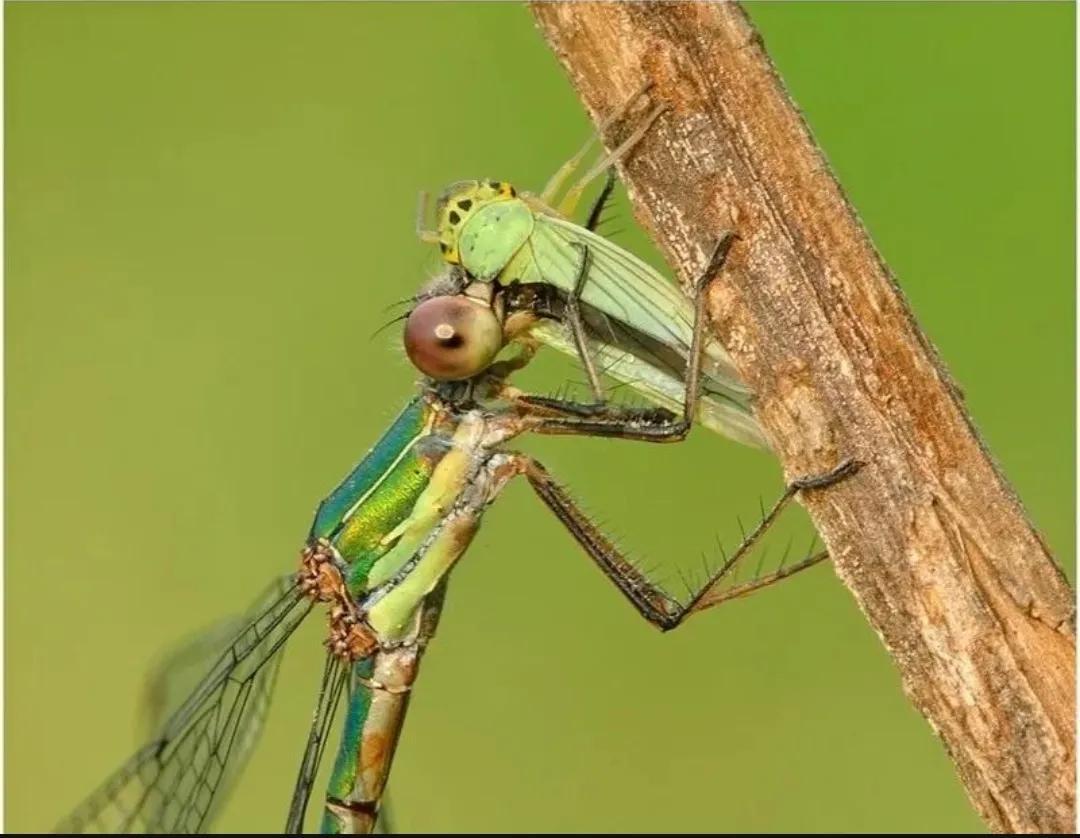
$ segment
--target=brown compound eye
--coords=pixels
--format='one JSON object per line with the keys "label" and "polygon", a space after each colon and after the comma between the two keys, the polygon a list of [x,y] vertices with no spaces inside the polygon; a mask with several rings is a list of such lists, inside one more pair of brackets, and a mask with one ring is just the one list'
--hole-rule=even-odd
{"label": "brown compound eye", "polygon": [[427,299],[415,307],[407,318],[404,335],[405,350],[412,363],[424,374],[434,379],[448,381],[467,379],[477,375],[489,366],[502,347],[502,329],[497,317],[489,306],[465,296],[438,296]]}

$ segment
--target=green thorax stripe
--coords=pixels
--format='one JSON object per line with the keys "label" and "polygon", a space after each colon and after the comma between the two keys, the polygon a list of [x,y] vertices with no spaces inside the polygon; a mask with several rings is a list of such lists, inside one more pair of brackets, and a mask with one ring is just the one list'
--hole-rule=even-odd
{"label": "green thorax stripe", "polygon": [[339,527],[351,508],[364,498],[385,476],[387,471],[429,426],[430,407],[421,399],[415,398],[409,402],[387,431],[333,492],[319,504],[309,538],[330,537]]}
{"label": "green thorax stripe", "polygon": [[445,449],[437,444],[420,444],[427,440],[431,441],[437,413],[428,403],[418,398],[409,403],[384,435],[335,490],[319,506],[310,538],[329,538],[345,561],[354,565],[353,578],[366,575],[366,570],[386,549],[382,539],[410,514]]}

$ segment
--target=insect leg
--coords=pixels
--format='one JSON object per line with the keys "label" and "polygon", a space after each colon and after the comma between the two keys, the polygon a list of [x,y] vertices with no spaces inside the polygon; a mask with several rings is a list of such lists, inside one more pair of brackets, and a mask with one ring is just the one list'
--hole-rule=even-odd
{"label": "insect leg", "polygon": [[[587,375],[596,406],[602,406],[606,401],[606,396],[596,369],[594,358],[589,350],[584,323],[581,314],[580,303],[588,277],[588,270],[590,263],[590,256],[587,246],[579,243],[573,243],[580,253],[581,261],[573,289],[567,300],[563,316],[569,325],[578,354]],[[594,230],[598,223],[602,212],[614,188],[615,176],[613,168],[608,167],[604,185],[593,204],[586,222],[586,229]]]}
{"label": "insect leg", "polygon": [[593,203],[584,225],[590,232],[595,232],[605,208],[614,190],[616,179],[614,167],[609,167],[606,172],[605,182]]}
{"label": "insect leg", "polygon": [[601,569],[646,620],[664,631],[677,627],[692,613],[750,593],[810,567],[827,558],[827,553],[819,553],[785,569],[725,590],[722,586],[727,576],[749,552],[791,499],[800,491],[824,488],[849,476],[857,470],[859,464],[849,461],[824,476],[794,482],[730,556],[684,604],[652,582],[614,546],[540,463],[518,454],[521,469],[536,493]]}
{"label": "insect leg", "polygon": [[439,234],[437,230],[429,230],[425,226],[429,208],[429,194],[425,191],[420,191],[418,198],[418,202],[415,223],[415,231],[417,236],[422,242],[436,244],[439,242]]}
{"label": "insect leg", "polygon": [[594,164],[565,194],[555,209],[565,216],[571,214],[579,201],[584,190],[599,174],[628,155],[646,133],[659,116],[669,109],[669,105],[661,104],[653,108],[633,133],[617,147]]}
{"label": "insect leg", "polygon": [[590,136],[582,148],[567,161],[554,173],[545,186],[539,197],[546,204],[553,204],[555,196],[563,186],[568,178],[574,173],[595,142],[612,123],[622,118],[630,109],[651,87],[653,83],[649,82],[644,85],[625,103],[613,113],[606,118]]}
{"label": "insect leg", "polygon": [[[584,322],[581,312],[580,303],[588,277],[588,272],[591,261],[587,246],[576,242],[571,244],[580,252],[580,262],[573,290],[566,300],[561,316],[564,323],[569,326],[574,344],[587,376],[594,398],[594,408],[605,404],[606,398],[592,354],[589,350]],[[608,168],[605,182],[590,211],[586,224],[586,229],[593,230],[597,226],[600,216],[614,188],[615,182],[614,169]]]}
{"label": "insect leg", "polygon": [[590,263],[590,255],[587,246],[577,243],[572,244],[580,252],[580,262],[574,288],[566,302],[564,317],[570,328],[577,351],[588,378],[596,405],[601,406],[605,403],[606,398],[587,340],[584,324],[581,316],[579,302],[588,277],[588,270]]}

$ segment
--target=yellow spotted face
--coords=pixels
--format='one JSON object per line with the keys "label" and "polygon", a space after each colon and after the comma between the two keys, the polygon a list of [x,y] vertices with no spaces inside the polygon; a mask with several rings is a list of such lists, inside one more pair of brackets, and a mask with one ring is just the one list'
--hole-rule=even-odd
{"label": "yellow spotted face", "polygon": [[436,219],[439,244],[444,260],[451,264],[460,264],[460,256],[458,242],[460,231],[468,218],[480,208],[494,202],[517,198],[517,193],[513,186],[506,182],[487,180],[461,181],[451,185],[440,197],[436,205]]}

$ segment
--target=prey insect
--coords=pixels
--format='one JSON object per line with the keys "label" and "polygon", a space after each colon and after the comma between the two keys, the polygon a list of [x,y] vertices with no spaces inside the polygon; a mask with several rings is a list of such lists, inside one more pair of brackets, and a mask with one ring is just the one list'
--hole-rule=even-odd
{"label": "prey insect", "polygon": [[[521,310],[532,310],[537,316],[519,331],[519,338],[541,342],[581,360],[596,404],[606,401],[599,370],[628,385],[654,403],[674,411],[679,408],[688,373],[695,306],[679,287],[638,257],[592,231],[612,184],[610,178],[583,227],[569,219],[591,181],[628,155],[665,108],[659,105],[608,155],[599,160],[569,188],[563,188],[588,154],[593,138],[556,172],[539,195],[520,192],[507,182],[491,180],[462,181],[449,186],[437,201],[435,230],[417,229],[422,239],[437,244],[446,263],[460,267],[468,281],[494,282],[517,293]],[[726,351],[717,340],[706,340],[701,361],[702,393],[695,418],[706,426],[737,441],[758,447],[766,444],[750,407],[750,392],[740,380]],[[600,131],[621,120],[645,92],[645,87],[605,122]],[[575,269],[583,247],[587,249],[591,264],[579,283]]]}

